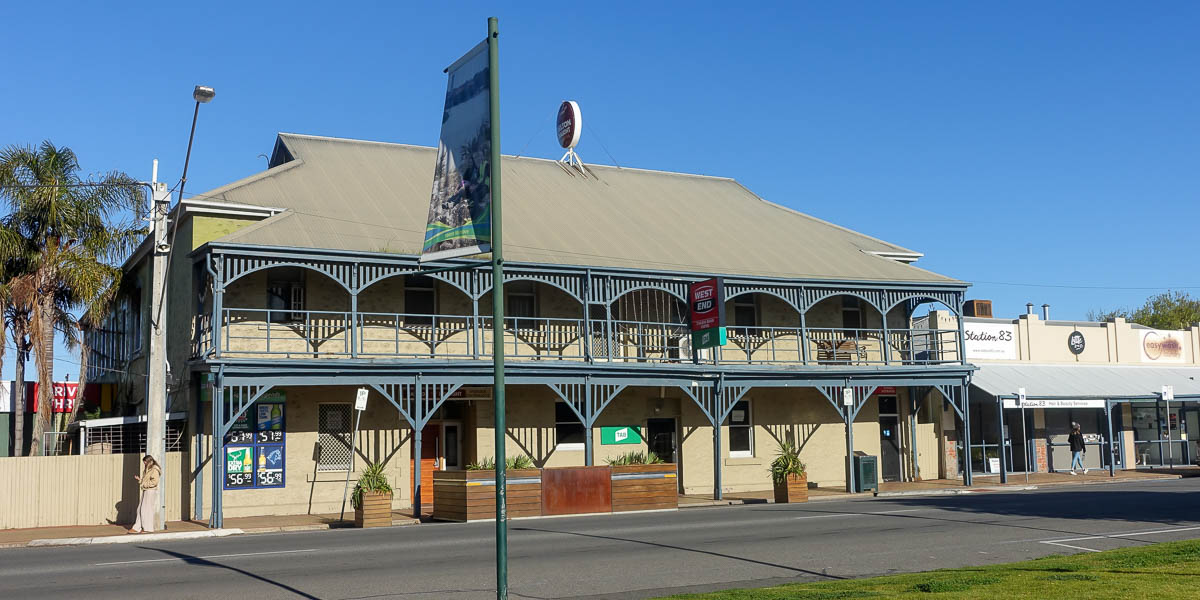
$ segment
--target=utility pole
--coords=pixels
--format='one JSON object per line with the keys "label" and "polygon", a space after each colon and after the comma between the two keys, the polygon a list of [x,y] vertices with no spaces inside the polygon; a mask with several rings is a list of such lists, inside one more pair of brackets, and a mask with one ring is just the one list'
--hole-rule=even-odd
{"label": "utility pole", "polygon": [[159,462],[164,472],[160,481],[156,511],[157,524],[166,529],[165,504],[165,492],[166,446],[165,442],[167,375],[166,336],[166,301],[165,297],[167,264],[170,247],[166,239],[167,218],[170,202],[170,194],[165,183],[157,182],[157,163],[156,159],[151,185],[152,193],[152,240],[150,333],[148,365],[146,452]]}

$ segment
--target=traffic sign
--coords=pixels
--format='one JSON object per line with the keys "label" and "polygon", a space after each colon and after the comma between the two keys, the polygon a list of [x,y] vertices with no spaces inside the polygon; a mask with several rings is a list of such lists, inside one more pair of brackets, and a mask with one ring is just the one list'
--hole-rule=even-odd
{"label": "traffic sign", "polygon": [[366,410],[369,391],[367,387],[358,388],[355,403],[355,411],[362,411]]}
{"label": "traffic sign", "polygon": [[1164,385],[1161,392],[1162,398],[1165,401],[1169,402],[1174,400],[1173,385]]}
{"label": "traffic sign", "polygon": [[1026,388],[1022,387],[1018,389],[1017,400],[1017,406],[1020,407],[1026,400]]}

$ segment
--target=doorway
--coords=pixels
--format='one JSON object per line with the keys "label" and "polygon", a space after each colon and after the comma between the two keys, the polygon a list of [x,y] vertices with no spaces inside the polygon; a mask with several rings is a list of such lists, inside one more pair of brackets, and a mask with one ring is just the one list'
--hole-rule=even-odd
{"label": "doorway", "polygon": [[647,435],[646,439],[649,450],[655,454],[665,462],[677,463],[677,446],[676,423],[675,418],[652,418],[647,420]]}
{"label": "doorway", "polygon": [[880,435],[880,451],[879,464],[881,480],[887,482],[901,481],[900,448],[898,401],[896,396],[878,396]]}

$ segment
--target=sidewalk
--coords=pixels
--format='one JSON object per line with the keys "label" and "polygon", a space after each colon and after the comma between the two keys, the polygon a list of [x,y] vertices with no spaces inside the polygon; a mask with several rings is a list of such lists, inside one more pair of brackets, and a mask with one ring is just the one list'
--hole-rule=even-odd
{"label": "sidewalk", "polygon": [[[943,479],[908,482],[881,482],[877,494],[851,494],[840,488],[809,488],[809,501],[879,497],[942,495],[1024,490],[1051,487],[1131,481],[1142,481],[1172,479],[1200,476],[1200,467],[1178,467],[1173,469],[1133,470],[1117,470],[1114,477],[1110,477],[1107,470],[1092,470],[1087,473],[1073,476],[1068,473],[1030,473],[1027,482],[1025,474],[1009,474],[1008,484],[1001,484],[999,475],[976,475],[972,487],[963,486],[961,479]],[[680,508],[750,504],[774,503],[773,489],[723,494],[722,500],[714,500],[710,495],[681,495],[679,501]]]}
{"label": "sidewalk", "polygon": [[[168,521],[166,531],[149,534],[128,535],[127,526],[114,524],[87,526],[70,526],[0,530],[0,548],[36,545],[67,545],[101,543],[144,542],[157,539],[182,539],[212,535],[206,521]],[[353,527],[353,511],[348,511],[346,520],[339,520],[338,514],[237,517],[226,518],[224,524],[223,535],[319,530],[335,528]],[[411,512],[393,511],[393,526],[416,524],[418,521],[412,517]]]}

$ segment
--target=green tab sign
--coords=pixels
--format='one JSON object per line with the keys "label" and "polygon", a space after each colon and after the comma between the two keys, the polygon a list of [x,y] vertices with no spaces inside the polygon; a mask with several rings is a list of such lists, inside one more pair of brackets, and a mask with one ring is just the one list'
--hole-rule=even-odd
{"label": "green tab sign", "polygon": [[692,348],[699,349],[722,346],[727,343],[727,332],[725,327],[714,327],[712,328],[692,332]]}
{"label": "green tab sign", "polygon": [[639,427],[629,426],[617,426],[613,427],[601,427],[601,445],[627,445],[640,444],[643,440]]}

